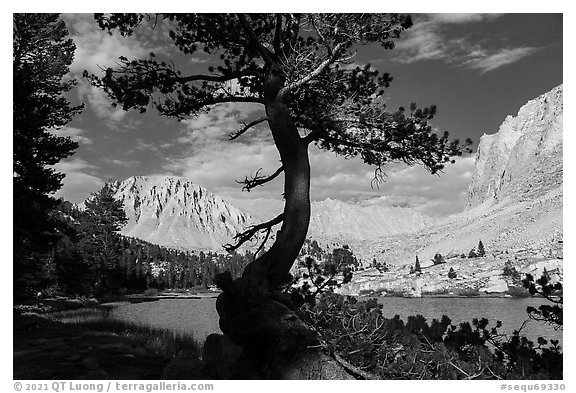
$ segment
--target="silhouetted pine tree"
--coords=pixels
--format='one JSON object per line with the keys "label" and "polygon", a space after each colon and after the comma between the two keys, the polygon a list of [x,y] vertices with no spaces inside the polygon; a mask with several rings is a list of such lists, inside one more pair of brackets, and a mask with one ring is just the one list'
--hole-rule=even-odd
{"label": "silhouetted pine tree", "polygon": [[74,79],[64,78],[69,72],[69,67],[73,60],[75,48],[64,23],[57,14],[17,13],[13,15],[13,160],[13,259],[14,291],[17,296],[27,295],[43,286],[42,280],[54,277],[44,277],[42,265],[54,263],[54,247],[60,237],[56,228],[58,224],[53,218],[52,212],[59,202],[51,195],[61,188],[64,174],[54,171],[54,164],[73,154],[78,145],[68,137],[58,137],[51,131],[67,125],[83,106],[72,107],[63,94],[69,91],[76,83]]}
{"label": "silhouetted pine tree", "polygon": [[89,264],[93,272],[94,288],[97,292],[109,292],[114,289],[114,284],[118,278],[121,253],[121,238],[118,232],[127,221],[122,202],[116,200],[113,196],[113,190],[109,184],[105,184],[101,190],[93,194],[91,199],[85,202],[86,209],[80,225],[82,233],[79,248],[84,258]]}
{"label": "silhouetted pine tree", "polygon": [[480,240],[478,244],[477,251],[478,258],[479,257],[483,257],[487,254],[485,254],[485,249],[483,244],[481,240]]}

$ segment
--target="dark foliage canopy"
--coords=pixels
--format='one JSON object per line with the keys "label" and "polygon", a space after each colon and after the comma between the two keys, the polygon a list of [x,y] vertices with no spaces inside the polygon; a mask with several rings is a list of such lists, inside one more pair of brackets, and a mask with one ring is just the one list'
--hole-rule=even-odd
{"label": "dark foliage canopy", "polygon": [[27,273],[33,274],[39,270],[39,253],[45,252],[54,242],[54,223],[50,218],[49,212],[58,202],[50,195],[62,186],[61,181],[64,175],[55,171],[52,166],[73,153],[78,144],[69,138],[57,137],[49,131],[64,126],[82,109],[82,105],[73,107],[63,95],[75,85],[75,81],[65,78],[74,55],[75,45],[68,37],[64,22],[58,19],[58,14],[13,14],[13,186],[14,206],[14,243],[15,279]]}
{"label": "dark foliage canopy", "polygon": [[72,107],[63,95],[73,87],[76,82],[65,77],[73,60],[75,46],[71,39],[67,38],[67,31],[64,22],[58,19],[58,14],[14,14],[13,71],[14,94],[13,99],[14,143],[13,159],[15,188],[40,200],[50,193],[57,191],[61,186],[63,175],[55,172],[50,166],[71,155],[77,147],[77,143],[72,141],[69,137],[57,137],[48,131],[64,126],[81,110],[82,106]]}
{"label": "dark foliage canopy", "polygon": [[[226,102],[248,102],[266,105],[278,97],[289,106],[291,117],[297,126],[310,132],[307,139],[323,148],[347,156],[360,156],[367,164],[382,165],[390,161],[421,162],[434,173],[441,169],[451,155],[460,153],[457,141],[448,141],[448,134],[436,135],[428,124],[436,112],[435,106],[421,109],[412,104],[408,112],[404,108],[392,113],[387,111],[382,96],[392,79],[390,75],[380,73],[369,66],[354,66],[352,61],[357,45],[378,44],[385,49],[392,49],[401,32],[412,25],[411,17],[394,14],[307,14],[303,15],[261,14],[240,15],[220,14],[163,14],[154,16],[139,14],[97,14],[96,18],[101,27],[109,31],[117,30],[124,35],[132,35],[138,26],[148,20],[164,19],[171,24],[170,37],[181,53],[191,55],[198,51],[214,55],[215,62],[208,67],[206,74],[187,74],[167,59],[159,60],[152,52],[147,59],[120,58],[119,67],[106,69],[104,77],[90,76],[93,83],[102,87],[126,110],[133,109],[145,112],[151,104],[163,115],[182,119],[197,114],[211,105]],[[236,89],[229,88],[232,81],[238,85]]]}

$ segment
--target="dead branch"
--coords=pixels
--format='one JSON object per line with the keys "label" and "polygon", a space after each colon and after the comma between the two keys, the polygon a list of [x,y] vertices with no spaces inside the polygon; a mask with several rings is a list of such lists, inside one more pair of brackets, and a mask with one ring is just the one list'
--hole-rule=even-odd
{"label": "dead branch", "polygon": [[355,366],[348,362],[339,355],[337,353],[333,353],[332,356],[339,364],[354,376],[358,376],[366,380],[377,380],[378,378],[377,376],[367,372]]}
{"label": "dead branch", "polygon": [[264,176],[260,175],[261,168],[257,170],[255,175],[251,178],[246,177],[244,181],[236,181],[240,184],[244,184],[242,191],[250,191],[257,186],[261,186],[273,180],[281,174],[284,170],[283,166],[279,167],[274,173],[268,176]]}
{"label": "dead branch", "polygon": [[262,117],[249,123],[242,123],[243,127],[234,133],[229,134],[229,138],[230,140],[234,140],[245,133],[246,132],[251,128],[269,119],[266,117]]}
{"label": "dead branch", "polygon": [[234,244],[226,244],[224,247],[226,251],[230,253],[236,250],[245,243],[254,237],[258,232],[262,231],[266,231],[270,232],[271,228],[276,225],[280,223],[284,220],[284,212],[273,219],[267,222],[252,226],[243,232],[237,234],[233,238],[238,241]]}
{"label": "dead branch", "polygon": [[298,88],[299,87],[304,85],[313,79],[317,77],[331,64],[335,61],[340,52],[344,47],[344,43],[340,42],[333,49],[331,55],[325,60],[318,65],[317,68],[301,79],[289,85],[282,88],[278,94],[279,97],[284,97],[288,92]]}

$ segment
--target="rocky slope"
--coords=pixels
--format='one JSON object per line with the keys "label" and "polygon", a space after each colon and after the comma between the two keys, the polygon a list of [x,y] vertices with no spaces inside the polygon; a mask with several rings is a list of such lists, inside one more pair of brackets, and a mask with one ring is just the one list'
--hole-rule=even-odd
{"label": "rocky slope", "polygon": [[[402,290],[410,292],[415,287],[424,287],[424,292],[442,291],[457,287],[506,291],[507,283],[502,276],[503,264],[509,260],[522,272],[538,273],[545,267],[562,275],[563,218],[562,126],[563,122],[562,85],[522,106],[516,117],[507,117],[496,134],[482,136],[476,158],[476,168],[470,183],[467,209],[416,232],[382,238],[377,241],[365,241],[353,246],[354,252],[366,261],[386,262],[391,269],[388,273],[359,273],[352,284],[342,290],[354,293],[363,290]],[[489,256],[476,260],[459,257],[476,247],[480,239],[483,243]],[[438,252],[449,258],[449,263],[432,267],[431,258]],[[422,276],[409,273],[410,267],[414,265],[417,254],[424,269]],[[451,266],[458,274],[458,280],[449,280],[446,273]]]}
{"label": "rocky slope", "polygon": [[468,206],[473,207],[486,202],[501,202],[508,198],[514,200],[529,200],[543,195],[553,188],[562,187],[562,160],[563,98],[563,86],[561,85],[522,106],[516,117],[508,116],[495,134],[485,135],[481,138],[476,154],[476,169],[471,180],[468,193]]}
{"label": "rocky slope", "polygon": [[371,206],[363,206],[359,204],[346,203],[338,200],[326,199],[327,200],[312,203],[309,237],[315,239],[329,239],[343,244],[350,243],[355,243],[361,240],[375,239],[386,236],[415,232],[431,224],[433,219],[423,215],[416,211],[408,208],[392,207],[379,205]]}
{"label": "rocky slope", "polygon": [[[355,243],[368,239],[376,239],[385,236],[414,232],[432,224],[435,220],[412,209],[379,205],[365,206],[361,204],[344,202],[328,198],[322,201],[312,201],[311,206],[311,216],[308,237],[316,240],[322,244],[327,244],[335,242],[340,244]],[[229,201],[250,214],[255,220],[264,221],[275,217],[283,208],[283,201],[258,199],[252,200],[242,200],[237,199]]]}

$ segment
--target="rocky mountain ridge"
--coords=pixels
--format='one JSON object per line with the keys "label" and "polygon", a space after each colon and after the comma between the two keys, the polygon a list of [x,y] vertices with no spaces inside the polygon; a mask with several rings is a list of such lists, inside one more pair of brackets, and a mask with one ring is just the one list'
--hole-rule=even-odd
{"label": "rocky mountain ridge", "polygon": [[[272,218],[283,210],[283,201],[261,200],[227,200],[183,178],[171,176],[136,176],[113,184],[115,190],[115,198],[122,201],[129,221],[122,231],[124,235],[134,237],[167,247],[186,250],[223,251],[223,245],[233,241],[233,236],[247,227]],[[355,242],[415,231],[423,228],[431,223],[432,219],[410,209],[379,206],[365,206],[327,199],[319,202],[313,202],[309,232],[309,237],[325,245],[337,243]]]}
{"label": "rocky mountain ridge", "polygon": [[[347,244],[366,267],[373,260],[386,263],[391,269],[386,275],[370,274],[368,279],[359,273],[347,290],[355,294],[354,285],[362,282],[362,289],[381,287],[385,281],[389,288],[399,288],[421,279],[409,273],[417,254],[429,274],[425,287],[431,291],[446,288],[447,283],[504,288],[503,281],[488,281],[489,276],[499,277],[505,261],[526,261],[520,268],[529,270],[536,266],[561,270],[563,236],[562,135],[563,120],[562,85],[523,105],[516,116],[508,116],[495,134],[483,136],[478,147],[475,170],[470,182],[467,209],[461,213],[434,221],[409,209],[353,204],[330,200],[313,203],[308,237],[323,245]],[[182,178],[157,176],[131,178],[117,184],[116,196],[125,202],[129,223],[123,230],[124,234],[173,248],[222,251],[222,245],[231,241],[233,236],[247,226],[274,217],[283,207],[282,201],[256,200],[233,200],[229,202]],[[449,257],[456,268],[459,280],[446,282],[442,267],[430,266],[429,260],[438,252]],[[478,264],[470,263],[465,256],[480,240],[485,244],[488,256]]]}
{"label": "rocky mountain ridge", "polygon": [[[471,179],[468,197],[468,208],[462,213],[450,216],[418,231],[398,236],[392,236],[351,245],[357,255],[365,261],[374,259],[389,266],[390,271],[386,273],[362,272],[343,291],[347,293],[399,290],[410,292],[419,286],[418,292],[431,293],[461,289],[481,289],[490,292],[505,292],[511,282],[502,276],[503,267],[509,260],[520,272],[538,274],[546,267],[548,271],[555,271],[556,279],[562,279],[563,239],[563,199],[562,134],[563,119],[562,84],[523,106],[516,117],[508,116],[496,134],[482,136],[476,158],[476,169]],[[476,246],[481,239],[487,252],[487,258],[467,259],[468,252]],[[437,252],[445,256],[452,262],[433,267],[430,260]],[[420,258],[423,274],[411,273],[410,268],[414,266],[416,256]],[[455,269],[458,279],[450,280],[447,276],[449,266]]]}
{"label": "rocky mountain ridge", "polygon": [[508,116],[495,134],[482,136],[477,150],[475,171],[472,176],[468,192],[468,208],[484,203],[498,203],[508,199],[517,201],[531,199],[544,195],[548,190],[562,186],[562,159],[563,147],[562,143],[563,117],[563,86],[561,85],[521,106],[517,116]]}
{"label": "rocky mountain ridge", "polygon": [[167,247],[186,250],[221,250],[223,245],[231,241],[232,237],[250,221],[250,216],[213,193],[182,178],[167,176],[136,176],[115,184],[115,198],[122,201],[129,221],[121,231],[123,235],[137,238]]}

